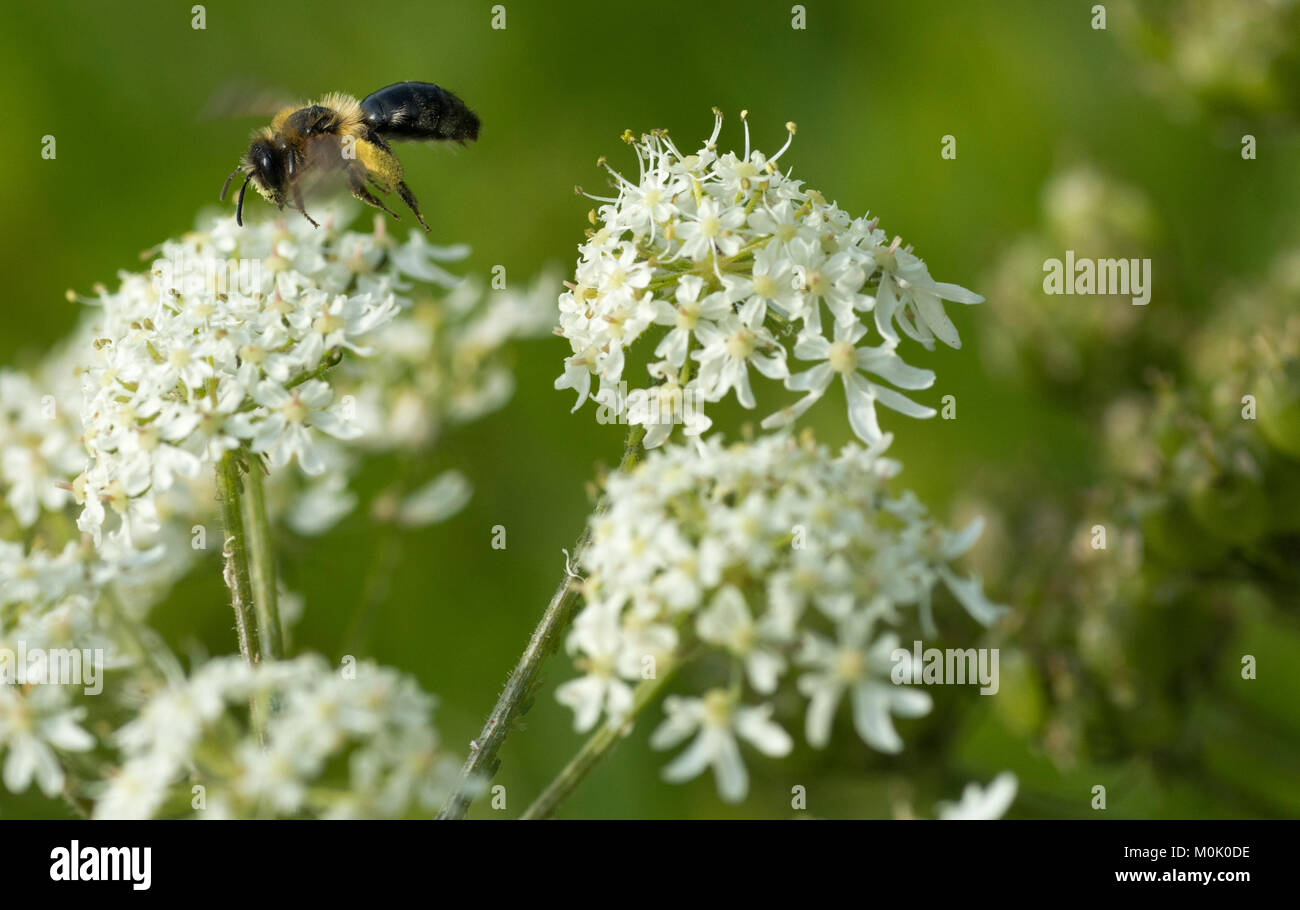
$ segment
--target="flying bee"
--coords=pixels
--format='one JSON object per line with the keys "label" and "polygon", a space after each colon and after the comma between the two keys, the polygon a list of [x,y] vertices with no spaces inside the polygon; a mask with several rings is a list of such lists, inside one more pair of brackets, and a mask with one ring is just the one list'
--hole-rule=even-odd
{"label": "flying bee", "polygon": [[480,124],[477,115],[452,93],[431,83],[403,82],[387,86],[358,101],[350,95],[331,93],[303,107],[286,107],[276,114],[270,126],[257,131],[239,166],[226,179],[219,197],[223,202],[233,177],[242,173],[246,177],[237,197],[237,223],[242,226],[243,201],[249,182],[267,200],[281,209],[289,203],[315,226],[319,226],[304,208],[304,195],[331,176],[342,174],[353,197],[398,218],[367,186],[385,194],[395,191],[427,232],[429,228],[422,217],[417,200],[404,181],[404,171],[389,142],[407,140],[476,140]]}

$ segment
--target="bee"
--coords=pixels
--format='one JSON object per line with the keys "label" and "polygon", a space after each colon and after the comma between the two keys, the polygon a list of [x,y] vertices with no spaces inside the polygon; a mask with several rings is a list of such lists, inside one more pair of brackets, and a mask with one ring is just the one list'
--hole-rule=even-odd
{"label": "bee", "polygon": [[403,168],[389,143],[406,140],[476,140],[480,119],[454,94],[432,83],[402,82],[382,88],[359,101],[346,94],[332,93],[302,107],[286,107],[276,114],[270,126],[257,131],[239,166],[226,179],[219,198],[223,201],[235,175],[246,175],[237,199],[236,220],[241,227],[244,198],[250,182],[261,196],[281,210],[289,203],[314,226],[320,226],[304,209],[304,195],[331,176],[342,174],[353,197],[398,218],[367,186],[385,194],[395,191],[426,231],[430,230],[422,217],[417,200],[405,182]]}

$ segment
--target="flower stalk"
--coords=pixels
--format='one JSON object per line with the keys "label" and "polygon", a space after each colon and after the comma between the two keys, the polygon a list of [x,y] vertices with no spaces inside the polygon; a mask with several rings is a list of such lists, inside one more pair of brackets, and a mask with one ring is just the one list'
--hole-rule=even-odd
{"label": "flower stalk", "polygon": [[223,455],[217,466],[217,481],[224,533],[225,581],[230,590],[240,653],[249,664],[282,658],[283,652],[277,601],[273,551],[260,460],[244,473],[240,452],[231,450]]}
{"label": "flower stalk", "polygon": [[[536,692],[543,663],[558,647],[574,616],[579,592],[572,576],[566,571],[566,577],[561,581],[478,737],[471,742],[469,754],[461,770],[456,786],[438,813],[437,819],[459,819],[465,816],[478,784],[494,775],[499,765],[497,756],[514,722],[531,704]],[[619,470],[630,470],[644,455],[643,443],[644,427],[632,427],[629,433]],[[590,540],[590,523],[587,524],[574,547],[574,561],[578,563]]]}
{"label": "flower stalk", "polygon": [[259,459],[253,459],[247,471],[247,481],[242,491],[246,507],[242,510],[249,557],[249,569],[260,659],[265,660],[281,659],[284,655],[280,619],[278,609],[277,588],[273,550],[265,494],[263,467]]}
{"label": "flower stalk", "polygon": [[520,818],[524,820],[549,819],[559,806],[585,778],[588,774],[631,730],[634,722],[644,708],[653,702],[683,663],[678,661],[660,667],[660,672],[655,678],[643,681],[634,691],[633,703],[627,715],[619,723],[607,722],[594,732],[569,762],[525,811]]}
{"label": "flower stalk", "polygon": [[230,450],[221,457],[216,469],[216,481],[224,535],[223,553],[225,582],[231,593],[231,604],[234,612],[236,632],[240,653],[248,664],[254,663],[250,609],[253,597],[241,504],[239,466],[235,452]]}

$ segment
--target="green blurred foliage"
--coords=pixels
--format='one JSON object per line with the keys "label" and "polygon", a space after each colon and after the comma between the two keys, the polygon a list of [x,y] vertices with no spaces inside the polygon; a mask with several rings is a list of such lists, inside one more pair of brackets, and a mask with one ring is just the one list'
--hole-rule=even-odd
{"label": "green blurred foliage", "polygon": [[[570,265],[591,205],[571,188],[604,189],[596,158],[635,168],[618,134],[665,126],[683,143],[707,136],[715,104],[728,113],[723,143],[743,143],[736,113],[748,108],[756,144],[774,151],[789,119],[800,125],[790,158],[797,175],[854,213],[870,210],[929,262],[935,276],[975,288],[1015,237],[1039,224],[1042,185],[1060,165],[1080,157],[1146,193],[1165,232],[1147,319],[1187,322],[1217,305],[1214,291],[1224,277],[1255,274],[1294,233],[1300,194],[1295,133],[1272,131],[1252,162],[1216,124],[1166,117],[1160,101],[1134,90],[1136,63],[1111,31],[1092,30],[1089,3],[807,2],[807,30],[792,30],[790,2],[625,4],[507,0],[507,29],[492,30],[490,2],[207,2],[205,31],[191,29],[191,3],[49,2],[8,7],[0,40],[0,80],[8,89],[0,143],[3,295],[0,363],[29,363],[74,323],[77,307],[63,296],[140,266],[137,253],[190,227],[237,161],[256,118],[200,118],[212,95],[241,84],[304,97],[337,90],[361,95],[395,80],[432,80],[456,91],[483,117],[481,140],[462,150],[407,147],[399,150],[437,241],[472,244],[472,272],[503,264],[512,283],[525,281],[548,261]],[[567,347],[551,338],[518,350],[518,392],[506,410],[442,440],[439,465],[465,470],[477,489],[471,505],[451,522],[398,538],[379,536],[360,513],[321,540],[282,540],[282,575],[308,605],[291,644],[337,659],[346,649],[413,673],[442,700],[437,723],[453,750],[465,752],[561,574],[562,560],[591,506],[589,482],[619,455],[622,435],[550,388]],[[905,805],[929,815],[935,797],[956,798],[964,781],[1012,767],[1023,781],[1015,815],[1090,816],[1090,787],[1106,782],[1112,815],[1300,814],[1294,762],[1300,731],[1293,694],[1300,690],[1294,603],[1285,621],[1272,612],[1233,631],[1267,668],[1236,702],[1208,700],[1172,715],[1158,735],[1174,743],[1192,727],[1215,733],[1211,770],[1173,776],[1155,769],[1144,752],[1066,766],[1047,757],[1035,738],[1051,703],[1034,674],[1005,663],[1003,694],[983,700],[970,689],[940,693],[935,721],[902,724],[908,750],[887,761],[845,735],[823,754],[803,747],[784,763],[752,761],[753,790],[742,807],[721,805],[707,776],[679,788],[658,781],[662,758],[645,745],[656,712],[575,795],[561,814],[578,817],[788,817],[790,786],[808,787],[810,815],[886,817]],[[990,307],[951,308],[967,347],[923,358],[940,376],[926,403],[956,394],[959,419],[914,423],[890,414],[905,481],[942,516],[958,499],[997,490],[996,478],[1021,476],[1067,501],[1100,475],[1098,401],[1066,405],[1039,381],[991,376],[980,359],[978,326]],[[510,816],[521,810],[581,743],[547,686],[501,756]],[[230,615],[215,556],[154,615],[158,628],[177,648],[223,654],[234,649]],[[356,638],[344,640],[364,590],[380,583],[387,595]],[[820,438],[838,444],[849,432],[835,406],[820,408]],[[1178,635],[1143,639],[1149,660],[1177,659]],[[4,815],[62,814],[55,803],[9,799]],[[396,466],[377,461],[361,480],[367,492],[383,487]],[[495,524],[509,529],[505,552],[488,545]],[[941,136],[957,137],[957,160],[940,158]],[[58,158],[41,159],[41,136],[56,136]],[[548,666],[552,684],[572,672],[561,657]],[[1180,611],[1171,610],[1157,628],[1179,628]],[[267,217],[266,204],[250,197],[250,217]]]}

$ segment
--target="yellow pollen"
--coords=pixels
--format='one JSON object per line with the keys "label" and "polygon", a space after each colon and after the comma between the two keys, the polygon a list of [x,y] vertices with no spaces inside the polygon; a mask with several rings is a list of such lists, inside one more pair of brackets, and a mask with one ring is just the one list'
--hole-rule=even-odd
{"label": "yellow pollen", "polygon": [[704,705],[704,711],[708,724],[722,726],[728,725],[731,714],[731,699],[725,691],[715,689],[706,694],[703,699]]}
{"label": "yellow pollen", "polygon": [[856,355],[853,345],[847,341],[835,341],[829,347],[828,360],[832,368],[838,373],[847,374],[855,372],[857,368]]}
{"label": "yellow pollen", "polygon": [[317,317],[313,323],[313,330],[322,334],[329,334],[341,330],[345,327],[344,320],[337,314],[326,312]]}
{"label": "yellow pollen", "polygon": [[835,673],[841,679],[847,681],[855,681],[862,676],[866,668],[866,663],[862,654],[854,650],[843,650],[837,655],[835,663]]}
{"label": "yellow pollen", "polygon": [[280,408],[281,412],[290,423],[299,424],[304,423],[310,412],[308,408],[295,393],[287,404]]}
{"label": "yellow pollen", "polygon": [[741,360],[747,359],[755,350],[754,336],[750,331],[742,328],[728,338],[726,345],[727,352],[730,357]]}

